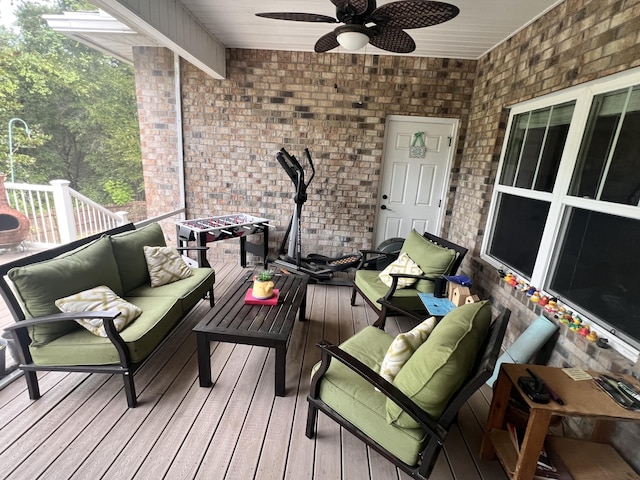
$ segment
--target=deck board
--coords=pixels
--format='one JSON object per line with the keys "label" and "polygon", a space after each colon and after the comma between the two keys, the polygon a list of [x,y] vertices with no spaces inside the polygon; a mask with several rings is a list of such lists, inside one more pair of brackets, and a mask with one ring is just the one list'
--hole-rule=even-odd
{"label": "deck board", "polygon": [[[208,308],[208,301],[202,301],[134,377],[140,404],[136,409],[127,409],[121,377],[93,374],[56,372],[40,373],[42,399],[29,401],[24,379],[19,378],[0,392],[0,478],[93,479],[137,479],[158,478],[177,479],[406,480],[409,476],[399,471],[388,461],[319,413],[317,438],[310,440],[305,435],[309,381],[312,368],[321,357],[315,345],[322,337],[338,344],[377,319],[376,314],[359,299],[353,308],[350,304],[350,288],[311,284],[308,288],[307,322],[295,322],[287,354],[286,397],[274,397],[274,374],[275,352],[266,348],[210,342],[213,388],[199,388],[195,340],[191,330]],[[479,445],[491,395],[489,387],[484,387],[464,407],[431,476],[432,480],[506,480],[498,462],[481,462],[478,458]],[[221,264],[216,266],[215,294],[218,299],[246,271],[237,265]],[[390,317],[386,331],[393,332],[410,327],[406,319]]]}

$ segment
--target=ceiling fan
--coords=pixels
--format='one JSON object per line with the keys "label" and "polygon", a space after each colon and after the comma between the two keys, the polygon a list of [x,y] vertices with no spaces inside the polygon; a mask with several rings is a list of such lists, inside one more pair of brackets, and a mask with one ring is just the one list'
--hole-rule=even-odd
{"label": "ceiling fan", "polygon": [[369,43],[381,49],[396,53],[411,53],[416,47],[414,40],[403,30],[436,25],[450,20],[459,14],[459,10],[456,6],[442,2],[426,0],[400,0],[377,7],[376,0],[330,0],[336,7],[336,18],[319,14],[290,12],[256,13],[260,17],[284,20],[323,23],[344,23],[321,37],[316,43],[314,48],[315,52],[326,52],[340,46],[348,50],[357,50]]}

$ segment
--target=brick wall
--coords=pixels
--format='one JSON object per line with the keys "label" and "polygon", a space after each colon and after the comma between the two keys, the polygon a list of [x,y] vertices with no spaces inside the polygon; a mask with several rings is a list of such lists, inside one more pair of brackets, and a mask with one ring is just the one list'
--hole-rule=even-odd
{"label": "brick wall", "polygon": [[[640,50],[638,46],[640,27],[640,1],[629,1],[567,0],[479,60],[458,186],[449,234],[452,240],[472,248],[462,269],[474,278],[474,284],[485,298],[490,298],[497,308],[508,307],[514,312],[505,344],[510,345],[542,311],[502,281],[494,269],[478,258],[481,246],[508,115],[504,110],[507,106],[618,72],[640,65]],[[595,370],[631,373],[640,378],[640,364],[631,362],[613,350],[603,350],[560,325],[560,335],[549,363],[558,366],[578,366]],[[640,470],[640,460],[637,456],[637,446],[640,442],[640,429],[637,424],[620,423],[616,427],[613,443],[630,463]],[[589,432],[584,422],[571,424],[577,432]]]}
{"label": "brick wall", "polygon": [[[315,161],[317,174],[308,191],[309,198],[303,209],[303,254],[314,253],[329,255],[345,254],[372,246],[386,115],[406,115],[461,118],[460,146],[464,140],[476,65],[475,61],[407,57],[242,50],[228,50],[227,79],[222,81],[214,79],[183,61],[183,112],[188,217],[199,217],[243,212],[268,218],[279,228],[271,234],[272,246],[279,245],[293,209],[293,185],[274,157],[282,146],[302,161],[304,148],[308,146]],[[237,261],[237,242],[210,243],[212,259]],[[459,170],[461,157],[457,154],[453,171]],[[456,186],[455,176],[451,183],[450,203]],[[447,215],[445,231],[450,220]]]}

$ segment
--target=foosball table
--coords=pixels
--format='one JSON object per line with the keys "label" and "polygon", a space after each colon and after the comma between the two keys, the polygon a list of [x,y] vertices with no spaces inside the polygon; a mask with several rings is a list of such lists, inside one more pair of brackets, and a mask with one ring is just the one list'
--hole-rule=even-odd
{"label": "foosball table", "polygon": [[[242,267],[246,267],[246,255],[247,251],[254,254],[262,256],[265,269],[268,263],[268,232],[269,228],[268,219],[245,214],[233,214],[229,215],[219,216],[180,221],[176,223],[178,246],[184,248],[189,241],[195,241],[198,247],[205,247],[208,243],[235,238],[239,238],[240,244],[240,263]],[[210,266],[206,257],[206,248],[197,251],[197,258],[198,266]],[[263,233],[263,245],[248,242],[246,236]]]}

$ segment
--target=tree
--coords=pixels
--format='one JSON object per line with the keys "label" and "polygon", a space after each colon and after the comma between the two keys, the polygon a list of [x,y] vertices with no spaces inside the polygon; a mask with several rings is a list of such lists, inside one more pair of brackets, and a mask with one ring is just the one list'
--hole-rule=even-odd
{"label": "tree", "polygon": [[69,179],[72,187],[98,202],[109,203],[125,203],[135,198],[143,198],[144,194],[133,68],[55,32],[48,27],[41,15],[48,13],[59,13],[64,10],[96,10],[84,0],[54,0],[48,5],[24,3],[19,6],[16,14],[19,30],[15,33],[0,30],[3,42],[0,51],[0,70],[2,74],[0,92],[0,120],[18,116],[26,120],[35,132],[30,143],[31,150],[21,150],[20,155],[14,155],[16,181],[42,183],[58,178]]}

